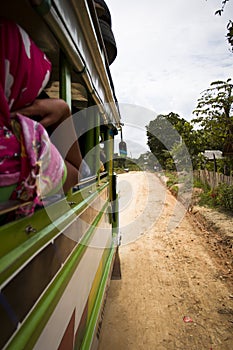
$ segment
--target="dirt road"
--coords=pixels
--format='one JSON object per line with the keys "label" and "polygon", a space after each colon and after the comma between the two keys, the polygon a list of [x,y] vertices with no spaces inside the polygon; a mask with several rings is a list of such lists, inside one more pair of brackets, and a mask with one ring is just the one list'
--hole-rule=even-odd
{"label": "dirt road", "polygon": [[118,281],[111,281],[105,312],[100,341],[99,350],[182,350],[233,350],[233,284],[231,278],[232,261],[228,261],[223,257],[219,260],[219,254],[214,254],[218,249],[211,246],[206,238],[206,234],[197,224],[189,214],[184,215],[185,210],[178,206],[174,197],[170,195],[155,175],[141,172],[119,175],[119,186],[121,201],[121,222],[122,244],[120,248],[120,255],[122,271],[122,279]]}

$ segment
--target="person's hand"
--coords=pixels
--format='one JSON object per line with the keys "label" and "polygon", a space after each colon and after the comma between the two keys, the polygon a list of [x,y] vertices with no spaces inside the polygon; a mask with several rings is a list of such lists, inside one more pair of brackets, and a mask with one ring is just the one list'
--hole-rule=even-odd
{"label": "person's hand", "polygon": [[[56,130],[55,136],[53,133],[53,143],[63,157],[64,157],[67,169],[67,179],[63,187],[65,192],[66,191],[78,182],[79,169],[82,161],[82,157],[79,146],[76,133],[68,104],[63,99],[36,99],[31,105],[11,113],[14,118],[15,113],[19,113],[33,119],[33,115],[45,128],[49,128],[51,133]],[[62,124],[62,128],[55,129],[61,124]]]}
{"label": "person's hand", "polygon": [[64,120],[71,114],[70,109],[68,105],[64,100],[60,99],[36,99],[32,104],[19,110],[13,112],[15,113],[12,114],[18,113],[33,118],[33,116],[41,117],[38,121],[46,128],[46,127],[54,125],[59,124]]}

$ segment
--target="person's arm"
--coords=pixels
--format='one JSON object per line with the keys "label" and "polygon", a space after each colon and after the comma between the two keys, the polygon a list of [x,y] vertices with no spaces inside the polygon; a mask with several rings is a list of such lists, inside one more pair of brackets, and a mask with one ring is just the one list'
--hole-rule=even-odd
{"label": "person's arm", "polygon": [[58,125],[65,119],[71,115],[70,109],[68,105],[64,100],[60,99],[53,99],[48,98],[44,99],[37,99],[30,105],[13,112],[15,113],[19,113],[33,119],[33,116],[37,116],[38,121],[46,128],[50,126],[54,126]]}
{"label": "person's arm", "polygon": [[[63,187],[65,192],[78,183],[79,174],[79,170],[82,160],[82,158],[78,142],[69,107],[65,101],[61,99],[36,99],[33,104],[22,109],[15,111],[15,113],[20,113],[23,115],[33,118],[33,116],[37,116],[37,120],[46,128],[50,127],[50,131],[54,132],[55,138],[55,142],[53,141],[55,145],[62,155],[65,153],[64,157],[67,168],[67,178],[65,183]],[[71,146],[69,144],[71,139],[73,142]]]}

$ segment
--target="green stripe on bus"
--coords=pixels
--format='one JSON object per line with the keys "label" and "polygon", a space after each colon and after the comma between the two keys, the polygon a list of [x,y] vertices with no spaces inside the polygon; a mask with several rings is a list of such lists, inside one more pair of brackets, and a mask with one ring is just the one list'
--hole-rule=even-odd
{"label": "green stripe on bus", "polygon": [[[64,214],[59,218],[45,227],[45,228],[38,232],[21,244],[19,245],[3,257],[0,260],[0,285],[8,278],[25,262],[39,249],[45,244],[55,237],[59,232],[69,224],[71,220],[77,218],[76,214],[80,212],[87,207],[90,202],[94,199],[98,197],[99,192],[103,190],[108,184],[104,184],[99,191],[94,193],[70,210]],[[15,224],[14,231],[17,235],[17,230],[18,224]],[[60,229],[58,231],[57,225]],[[22,231],[22,226],[20,226],[20,227]]]}
{"label": "green stripe on bus", "polygon": [[[98,295],[99,286],[101,282],[103,277],[104,269],[106,262],[111,250],[110,248],[105,248],[101,259],[99,265],[94,281],[92,285],[92,288],[89,294],[89,296],[80,321],[77,332],[75,334],[75,342],[74,349],[80,350],[81,345],[83,341],[87,328],[88,330],[88,325],[91,318],[91,315],[96,301],[97,293]],[[100,269],[101,269],[101,273],[100,278],[98,278],[98,274]],[[98,279],[98,283],[96,285],[95,281],[96,283]]]}
{"label": "green stripe on bus", "polygon": [[98,291],[98,287],[100,284],[103,276],[104,268],[105,264],[110,252],[110,248],[105,248],[103,252],[102,257],[99,264],[94,280],[92,286],[88,299],[88,315],[87,322],[89,322],[96,299]]}
{"label": "green stripe on bus", "polygon": [[[19,245],[28,240],[34,235],[38,235],[38,232],[44,228],[47,225],[51,224],[51,220],[47,213],[51,207],[56,214],[56,218],[54,220],[59,218],[67,212],[67,202],[74,202],[78,205],[83,202],[84,205],[87,200],[93,200],[106,186],[106,182],[96,190],[96,187],[93,185],[88,186],[81,190],[76,192],[70,196],[52,204],[47,208],[36,211],[33,216],[21,219],[4,225],[0,227],[0,238],[1,242],[0,249],[0,257],[4,256]],[[30,234],[26,233],[24,229],[28,226],[36,229],[36,233],[31,232]],[[76,207],[78,213],[78,207],[73,205],[73,211]],[[84,203],[83,198],[87,198]]]}
{"label": "green stripe on bus", "polygon": [[74,251],[63,267],[35,307],[32,313],[30,314],[22,325],[18,332],[6,348],[10,350],[21,349],[32,349],[55,308],[59,301],[64,291],[76,269],[87,247],[87,245],[92,236],[108,205],[108,202],[106,202],[88,230],[78,246]]}
{"label": "green stripe on bus", "polygon": [[82,344],[80,350],[89,350],[91,346],[94,336],[99,315],[99,312],[102,305],[106,287],[108,279],[109,279],[115,252],[115,247],[112,247],[106,264],[105,267],[102,279],[99,287],[98,292],[91,316],[90,320],[88,324],[84,339]]}

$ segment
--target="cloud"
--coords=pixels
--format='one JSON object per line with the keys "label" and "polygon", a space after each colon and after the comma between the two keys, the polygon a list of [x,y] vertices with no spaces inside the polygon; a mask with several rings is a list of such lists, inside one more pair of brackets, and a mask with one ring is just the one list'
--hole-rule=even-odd
{"label": "cloud", "polygon": [[[193,118],[192,112],[202,91],[208,88],[211,82],[219,79],[224,80],[232,76],[233,58],[226,41],[226,26],[229,19],[229,14],[233,13],[233,3],[228,3],[222,17],[214,16],[215,11],[222,5],[220,0],[178,0],[156,1],[152,0],[136,1],[125,0],[122,4],[114,0],[106,0],[112,15],[112,25],[118,48],[118,56],[110,68],[112,73],[116,94],[120,103],[127,103],[139,105],[153,111],[155,116],[158,113],[166,114],[170,112],[178,113],[182,117],[188,120]],[[126,114],[122,120],[128,122]],[[144,125],[149,124],[145,121]]]}

